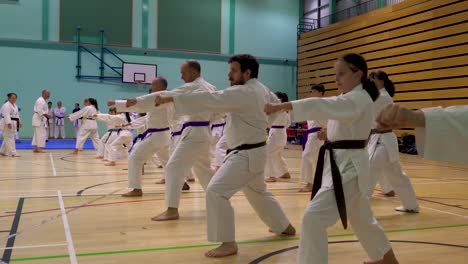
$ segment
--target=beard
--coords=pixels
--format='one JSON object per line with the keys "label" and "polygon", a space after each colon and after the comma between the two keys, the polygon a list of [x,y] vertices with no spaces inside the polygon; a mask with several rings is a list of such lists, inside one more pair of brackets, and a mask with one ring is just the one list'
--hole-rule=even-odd
{"label": "beard", "polygon": [[231,86],[238,85],[244,85],[245,83],[245,81],[243,77],[241,77],[241,78],[237,80],[231,79],[229,79],[230,81]]}

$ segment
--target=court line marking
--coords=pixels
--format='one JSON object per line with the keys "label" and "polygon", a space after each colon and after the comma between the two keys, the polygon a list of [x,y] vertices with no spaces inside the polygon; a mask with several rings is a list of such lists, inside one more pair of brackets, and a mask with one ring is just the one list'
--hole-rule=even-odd
{"label": "court line marking", "polygon": [[[189,249],[210,247],[219,246],[219,243],[212,243],[208,244],[201,244],[181,246],[164,247],[154,248],[133,249],[129,250],[113,251],[93,252],[76,254],[79,257],[99,256],[106,255],[124,254],[131,253],[138,253],[156,251],[180,250],[185,249]],[[384,233],[398,233],[418,231],[423,231],[441,229],[455,228],[460,227],[468,227],[468,224],[460,224],[456,225],[434,226],[415,228],[388,230]],[[292,241],[296,241],[300,239],[299,237],[289,237],[291,238],[286,238],[263,240],[258,240],[242,241],[237,243],[241,245],[258,244],[276,242]],[[15,262],[26,261],[34,261],[48,259],[52,259],[67,258],[69,255],[51,255],[47,256],[43,256],[22,258],[17,258],[10,260]],[[354,236],[354,233],[346,233],[340,234],[328,235],[328,238],[332,238],[347,237]]]}
{"label": "court line marking", "polygon": [[38,245],[22,246],[10,247],[0,248],[0,250],[13,249],[22,249],[39,248],[56,247],[66,246],[68,244],[64,243],[59,243],[55,244],[50,244]]}
{"label": "court line marking", "polygon": [[[428,209],[431,210],[446,214],[455,216],[460,217],[466,219],[468,219],[468,216],[464,215],[462,215],[446,211],[437,209],[430,207],[424,206],[420,206],[420,208]],[[373,196],[373,198],[375,198],[383,200],[391,201],[395,203],[399,203],[399,201],[395,201],[395,200],[383,197]]]}
{"label": "court line marking", "polygon": [[53,158],[52,153],[49,153],[50,160],[52,168],[52,172],[53,176],[57,176],[56,170]]}
{"label": "court line marking", "polygon": [[67,243],[68,250],[71,264],[76,264],[78,263],[74,246],[69,225],[68,220],[67,214],[65,210],[64,203],[61,191],[59,189],[57,192],[60,206],[62,220],[64,227]]}
{"label": "court line marking", "polygon": [[[15,213],[14,219],[12,225],[12,227],[6,240],[6,247],[13,247],[15,242],[15,236],[11,236],[17,232],[20,220],[25,199],[21,197],[18,201],[17,209]],[[11,262],[10,261],[13,250],[11,249],[8,249],[4,250],[3,255],[1,259],[7,263]]]}

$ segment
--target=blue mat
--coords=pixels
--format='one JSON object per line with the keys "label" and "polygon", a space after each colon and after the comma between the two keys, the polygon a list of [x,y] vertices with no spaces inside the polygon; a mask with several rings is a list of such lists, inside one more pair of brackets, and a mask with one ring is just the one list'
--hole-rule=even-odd
{"label": "blue mat", "polygon": [[[53,140],[49,140],[46,144],[45,149],[73,149],[75,148],[76,140],[74,139],[69,139],[59,140],[51,139]],[[32,149],[31,141],[33,140],[29,139],[21,139],[16,141],[16,148],[19,149]],[[94,149],[91,140],[87,140],[84,145],[82,149]],[[2,141],[3,140],[0,140],[0,145]]]}

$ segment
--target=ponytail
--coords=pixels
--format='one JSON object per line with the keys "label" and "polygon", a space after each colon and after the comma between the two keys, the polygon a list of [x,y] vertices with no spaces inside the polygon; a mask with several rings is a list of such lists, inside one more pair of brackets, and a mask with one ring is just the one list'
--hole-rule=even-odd
{"label": "ponytail", "polygon": [[377,87],[374,82],[366,77],[363,77],[361,80],[363,88],[369,95],[371,97],[372,101],[376,101],[380,94],[380,93]]}
{"label": "ponytail", "polygon": [[375,79],[377,79],[383,81],[383,83],[384,87],[390,96],[393,97],[395,93],[395,87],[394,83],[390,80],[387,73],[383,71],[379,70],[378,71],[374,71],[370,73],[370,78]]}
{"label": "ponytail", "polygon": [[90,104],[94,106],[97,111],[99,111],[97,100],[94,98],[88,98]]}

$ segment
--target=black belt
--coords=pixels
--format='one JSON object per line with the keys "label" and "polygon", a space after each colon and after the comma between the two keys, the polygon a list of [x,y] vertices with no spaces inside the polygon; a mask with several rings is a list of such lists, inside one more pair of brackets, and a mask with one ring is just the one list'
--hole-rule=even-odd
{"label": "black belt", "polygon": [[371,135],[376,134],[381,134],[390,133],[394,131],[390,129],[388,130],[382,130],[372,129],[371,131]]}
{"label": "black belt", "polygon": [[18,132],[19,130],[19,123],[20,119],[18,118],[12,117],[10,118],[12,121],[16,121],[17,126],[16,127]]}
{"label": "black belt", "polygon": [[261,142],[253,144],[243,144],[236,147],[232,149],[228,149],[226,153],[227,156],[230,152],[235,151],[245,150],[257,148],[267,145],[266,144],[265,140],[264,142]]}
{"label": "black belt", "polygon": [[347,221],[346,206],[343,188],[342,183],[341,174],[334,158],[333,149],[364,149],[367,145],[367,140],[342,140],[333,142],[326,141],[320,149],[314,179],[312,192],[311,201],[317,193],[321,187],[322,183],[323,169],[324,163],[325,151],[328,150],[330,154],[330,162],[331,166],[332,180],[334,188],[334,192],[338,210],[344,229],[348,228],[347,227]]}

